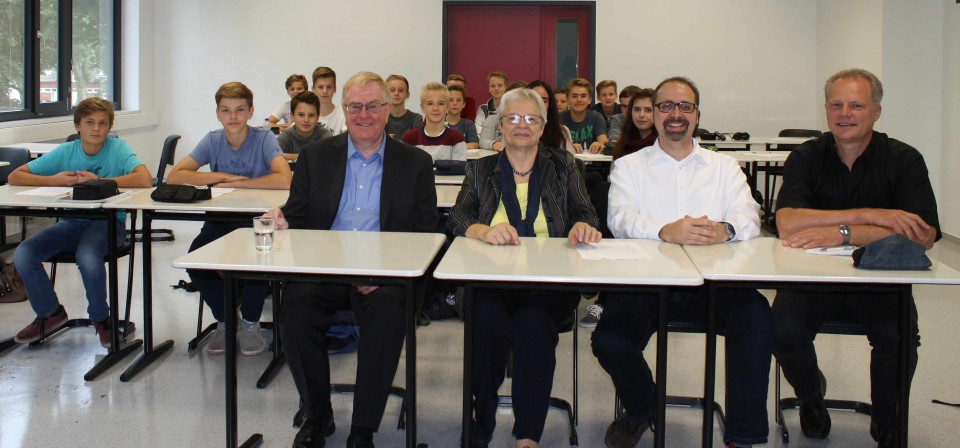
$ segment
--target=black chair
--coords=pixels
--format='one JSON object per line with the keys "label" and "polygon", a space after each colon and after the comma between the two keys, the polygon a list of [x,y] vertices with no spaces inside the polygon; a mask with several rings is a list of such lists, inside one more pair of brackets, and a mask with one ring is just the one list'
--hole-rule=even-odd
{"label": "black chair", "polygon": [[[27,148],[13,147],[0,147],[0,161],[4,161],[9,163],[9,165],[0,167],[0,185],[6,185],[10,174],[16,169],[30,161],[30,152]],[[0,246],[7,250],[6,233],[6,218],[0,218]],[[20,217],[21,231],[21,241],[26,238],[26,217]]]}
{"label": "black chair", "polygon": [[[165,181],[165,172],[168,166],[172,166],[175,161],[176,148],[181,135],[174,134],[167,137],[163,144],[159,165],[156,176],[153,180],[153,186],[163,185]],[[175,237],[172,229],[164,229],[152,229],[151,234],[151,241],[158,242],[174,241]],[[135,242],[142,242],[142,230],[137,229],[133,231]]]}
{"label": "black chair", "polygon": [[[124,317],[118,322],[123,329],[121,335],[121,343],[135,331],[135,324],[130,321],[130,317],[133,288],[134,264],[135,247],[129,235],[124,243],[117,250],[117,258],[128,256],[127,290]],[[48,338],[68,329],[76,327],[89,327],[95,323],[83,317],[82,319],[70,319],[60,328],[29,344],[29,346],[39,346]],[[57,268],[58,263],[76,263],[76,257],[74,252],[63,252],[52,257],[47,261],[51,263],[50,279],[52,284],[55,285]],[[132,231],[136,221],[136,211],[130,211],[131,227]],[[111,313],[115,313],[119,310],[111,310]],[[106,256],[104,262],[110,261]]]}
{"label": "black chair", "polygon": [[[775,397],[777,405],[776,416],[776,423],[780,426],[782,443],[789,443],[789,431],[785,423],[783,411],[799,407],[799,401],[796,397],[788,398],[781,398],[781,368],[780,363],[776,361],[775,372]],[[825,334],[850,335],[866,335],[865,329],[860,323],[850,320],[836,320],[825,322],[818,333]],[[872,412],[872,404],[851,400],[845,400],[825,399],[824,402],[827,409],[852,411],[858,414],[870,416]]]}
{"label": "black chair", "polygon": [[[775,201],[773,197],[776,191],[776,179],[783,175],[783,166],[778,164],[774,166],[767,166],[763,168],[765,173],[764,200],[764,210],[768,210],[769,214],[763,217],[764,221],[772,230],[776,231],[775,222]],[[784,129],[779,132],[778,137],[811,137],[815,138],[822,136],[822,131],[817,130],[799,129]],[[771,148],[772,151],[791,151],[799,145],[789,144],[781,144]]]}

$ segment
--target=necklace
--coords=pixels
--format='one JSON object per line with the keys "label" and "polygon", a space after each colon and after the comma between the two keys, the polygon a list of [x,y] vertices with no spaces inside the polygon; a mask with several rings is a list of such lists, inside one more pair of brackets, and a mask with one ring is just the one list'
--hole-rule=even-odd
{"label": "necklace", "polygon": [[523,177],[527,176],[532,173],[533,169],[533,167],[532,166],[529,170],[522,172],[517,170],[511,166],[513,173],[521,177]]}

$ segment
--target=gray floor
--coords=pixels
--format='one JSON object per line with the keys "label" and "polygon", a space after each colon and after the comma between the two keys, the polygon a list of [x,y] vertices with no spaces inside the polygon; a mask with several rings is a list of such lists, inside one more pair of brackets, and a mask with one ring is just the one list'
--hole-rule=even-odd
{"label": "gray floor", "polygon": [[[85,383],[82,375],[107,351],[98,345],[92,329],[73,329],[37,348],[17,347],[0,354],[0,448],[66,446],[180,447],[223,446],[223,357],[187,353],[186,344],[195,331],[198,295],[168,288],[186,274],[171,267],[169,261],[184,253],[199,228],[197,224],[164,222],[162,226],[176,229],[177,242],[154,245],[155,322],[157,339],[175,338],[177,344],[162,360],[128,383],[120,383],[119,376],[132,357],[97,380]],[[960,410],[932,404],[931,399],[959,402],[958,374],[960,363],[956,350],[960,304],[957,288],[916,287],[923,344],[911,402],[911,447],[955,447],[960,436]],[[462,357],[462,324],[446,320],[418,330],[419,440],[434,447],[455,447],[459,445]],[[295,432],[290,423],[297,406],[297,394],[286,367],[264,391],[254,385],[270,354],[239,358],[240,434],[263,433],[266,447],[289,447]],[[820,363],[830,382],[830,397],[869,400],[868,347],[865,338],[824,335],[818,338]],[[589,330],[580,332],[580,446],[601,447],[603,432],[613,416],[613,388],[589,350]],[[696,395],[702,390],[703,336],[675,334],[669,340],[669,395]],[[794,447],[875,447],[867,432],[869,418],[842,412],[833,412],[833,430],[828,441],[810,441],[801,436],[795,411],[787,415]],[[673,447],[699,446],[700,410],[669,408],[666,442]],[[85,317],[85,300],[77,269],[67,266],[59,272],[57,290],[71,317]],[[560,337],[554,396],[571,396],[571,333]],[[0,327],[4,336],[12,335],[35,317],[27,303],[0,305]],[[403,447],[404,433],[395,429],[400,400],[391,399],[375,442],[384,447]],[[337,429],[327,446],[343,446],[349,427],[351,395],[334,396]],[[567,432],[562,414],[551,410],[541,446],[567,446]],[[352,381],[356,361],[353,354],[334,357],[334,380]],[[492,447],[513,447],[510,435],[512,416],[504,409]],[[943,241],[932,252],[956,268],[960,268],[960,244]],[[780,446],[779,433],[770,412],[770,446]],[[718,400],[723,398],[723,347],[720,343]],[[141,323],[140,290],[135,292],[133,315]],[[651,446],[652,438],[646,436],[639,446]],[[723,436],[717,428],[715,438],[718,447]],[[773,410],[773,373],[769,409]],[[395,384],[403,383],[402,365]],[[140,288],[138,259],[136,288]],[[652,360],[655,353],[651,348],[646,355]]]}

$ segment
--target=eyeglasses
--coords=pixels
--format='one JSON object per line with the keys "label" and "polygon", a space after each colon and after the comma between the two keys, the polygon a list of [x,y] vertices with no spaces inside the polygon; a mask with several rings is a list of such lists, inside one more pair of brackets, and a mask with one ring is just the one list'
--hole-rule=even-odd
{"label": "eyeglasses", "polygon": [[663,113],[671,113],[675,108],[679,108],[680,112],[688,114],[694,112],[697,108],[697,104],[686,102],[684,101],[677,103],[670,101],[667,101],[655,104],[659,111]]}
{"label": "eyeglasses", "polygon": [[366,107],[367,112],[371,114],[377,114],[388,103],[372,102],[366,104],[354,103],[343,105],[346,112],[352,115],[359,114]]}
{"label": "eyeglasses", "polygon": [[504,123],[508,123],[516,125],[520,123],[522,119],[526,124],[531,125],[538,125],[543,122],[543,118],[537,115],[527,114],[522,115],[514,113],[502,116],[501,119]]}

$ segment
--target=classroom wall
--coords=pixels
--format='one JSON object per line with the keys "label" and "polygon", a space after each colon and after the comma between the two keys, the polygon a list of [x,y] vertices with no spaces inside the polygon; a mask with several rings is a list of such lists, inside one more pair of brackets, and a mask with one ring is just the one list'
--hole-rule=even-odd
{"label": "classroom wall", "polygon": [[[254,91],[256,119],[250,123],[258,124],[286,97],[282,82],[291,73],[309,74],[316,65],[327,65],[337,70],[340,86],[353,73],[364,68],[385,75],[398,71],[410,79],[412,92],[407,107],[418,112],[419,85],[441,78],[441,0],[403,0],[384,2],[369,0],[289,0],[283,8],[263,8],[262,1],[155,1],[156,92],[157,108],[165,113],[158,132],[183,134],[179,156],[186,155],[207,130],[216,128],[213,93],[222,82],[240,79]],[[704,2],[693,0],[673,1],[598,0],[597,5],[597,77],[615,79],[622,85],[654,86],[664,77],[679,74],[691,77],[701,87],[703,108],[702,125],[712,130],[748,131],[757,136],[773,135],[784,127],[815,127],[816,2],[771,2],[760,0]],[[300,28],[298,38],[289,32],[293,10],[298,17],[315,17],[324,27]],[[362,22],[367,30],[389,30],[380,32],[363,32],[357,26]],[[370,12],[362,19],[357,11]]]}
{"label": "classroom wall", "polygon": [[[930,165],[931,171],[939,171],[941,178],[938,200],[941,226],[944,233],[948,233],[954,236],[960,236],[960,162],[960,106],[960,85],[957,81],[960,77],[960,5],[954,0],[943,0],[943,53],[942,126],[941,166]],[[932,115],[938,111],[929,109],[919,109],[930,111],[922,115]]]}

